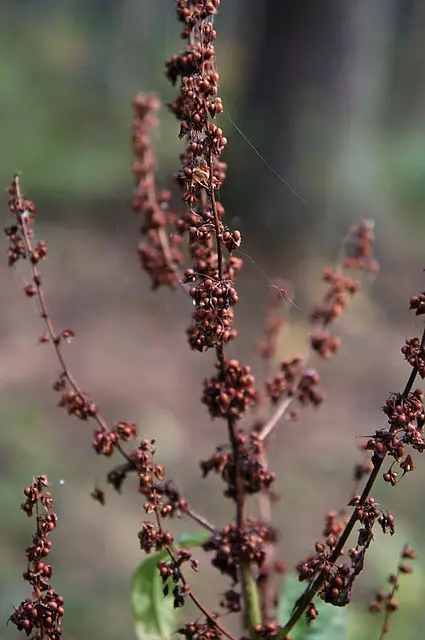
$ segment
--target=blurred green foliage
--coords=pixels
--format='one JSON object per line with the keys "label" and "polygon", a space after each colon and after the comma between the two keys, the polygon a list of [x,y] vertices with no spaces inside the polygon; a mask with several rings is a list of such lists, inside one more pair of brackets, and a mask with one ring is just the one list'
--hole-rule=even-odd
{"label": "blurred green foliage", "polygon": [[[24,171],[26,188],[36,196],[47,192],[51,199],[92,200],[128,190],[131,182],[130,166],[130,143],[131,99],[136,90],[155,90],[163,85],[164,47],[157,47],[155,38],[159,17],[157,11],[152,12],[153,29],[138,30],[136,23],[131,26],[131,14],[125,19],[116,3],[111,3],[108,11],[80,6],[77,2],[61,3],[37,2],[32,5],[22,2],[19,10],[14,2],[1,9],[0,32],[0,71],[3,89],[0,104],[0,133],[3,155],[8,161],[2,165],[1,177],[4,182],[14,170]],[[141,6],[135,9],[135,18],[145,21]],[[169,15],[173,17],[173,6],[168,6]],[[126,32],[122,31],[128,22],[131,28]],[[149,50],[149,66],[144,58]]]}
{"label": "blurred green foliage", "polygon": [[[158,570],[158,562],[167,560],[168,554],[164,549],[162,552],[152,553],[140,563],[133,576],[131,590],[131,604],[137,640],[168,640],[172,637],[179,626],[180,616],[180,609],[174,607],[174,600],[173,591],[175,584],[171,578],[164,584]],[[168,590],[164,595],[164,588]]]}

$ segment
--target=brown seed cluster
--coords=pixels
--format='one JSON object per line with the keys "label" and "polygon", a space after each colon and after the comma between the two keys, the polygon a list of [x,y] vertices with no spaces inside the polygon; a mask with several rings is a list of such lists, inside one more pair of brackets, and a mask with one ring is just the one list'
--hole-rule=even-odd
{"label": "brown seed cluster", "polygon": [[415,310],[415,315],[418,316],[423,315],[425,312],[425,291],[419,294],[419,295],[411,297],[410,302],[410,310]]}
{"label": "brown seed cluster", "polygon": [[[183,498],[177,490],[172,486],[171,482],[156,482],[154,481],[148,491],[145,490],[141,483],[140,488],[143,493],[149,497],[150,496],[155,495],[157,500],[160,501],[160,515],[163,517],[171,517],[175,516],[179,518],[182,514],[190,512],[190,507],[185,498]],[[158,474],[158,467],[161,471],[163,467],[156,466],[156,471]]]}
{"label": "brown seed cluster", "polygon": [[155,440],[149,441],[145,439],[140,444],[136,451],[131,456],[131,462],[135,465],[137,477],[139,478],[139,491],[148,499],[144,506],[146,512],[151,513],[158,511],[162,517],[167,516],[170,510],[163,505],[160,499],[160,495],[156,489],[156,481],[163,482],[165,475],[165,471],[163,467],[155,463],[154,459],[156,448]]}
{"label": "brown seed cluster", "polygon": [[[269,490],[275,479],[275,474],[267,469],[263,461],[264,443],[260,441],[257,432],[252,432],[247,436],[241,429],[238,434],[238,449],[240,472],[244,485],[244,491],[248,494],[253,494],[262,491]],[[207,460],[201,461],[200,465],[205,478],[212,471],[220,475],[227,486],[225,493],[226,496],[236,499],[237,489],[235,484],[236,474],[236,468],[233,452],[224,450],[223,447],[217,447],[216,452]]]}
{"label": "brown seed cluster", "polygon": [[141,226],[140,231],[144,239],[139,248],[139,255],[142,268],[147,272],[151,279],[153,290],[162,285],[175,286],[177,281],[177,269],[185,262],[180,249],[181,237],[178,233],[170,235],[166,228],[176,224],[176,215],[170,210],[170,200],[171,194],[167,191],[157,191],[155,181],[156,163],[151,144],[151,132],[158,124],[156,113],[160,105],[159,100],[153,95],[137,94],[133,101],[132,147],[134,159],[132,169],[136,179],[136,187],[132,200],[132,210],[141,216]]}
{"label": "brown seed cluster", "polygon": [[300,580],[310,580],[320,571],[324,571],[324,579],[323,586],[320,596],[327,602],[329,602],[336,606],[344,606],[350,602],[352,582],[352,573],[348,564],[334,564],[329,560],[332,548],[327,542],[326,546],[321,543],[317,542],[315,546],[317,554],[306,559],[297,568],[299,574]]}
{"label": "brown seed cluster", "polygon": [[188,563],[194,571],[198,571],[198,562],[192,559],[191,555],[187,549],[180,549],[175,557],[172,553],[171,560],[167,562],[165,561],[159,561],[158,566],[161,577],[164,585],[163,590],[164,597],[169,594],[169,582],[171,579],[174,583],[173,593],[174,599],[174,608],[179,608],[184,606],[185,600],[190,594],[190,587],[184,580],[181,571],[182,565]]}
{"label": "brown seed cluster", "polygon": [[167,531],[163,531],[157,527],[150,521],[146,521],[142,523],[142,528],[138,533],[141,549],[146,553],[150,553],[154,549],[159,552],[164,546],[170,546],[173,541],[173,537],[171,533]]}
{"label": "brown seed cluster", "polygon": [[216,366],[218,372],[215,376],[204,381],[204,389],[202,401],[207,407],[212,418],[220,417],[225,418],[239,419],[249,407],[255,404],[256,400],[256,394],[254,386],[254,377],[252,376],[250,366],[241,366],[237,360],[230,360],[223,363],[217,361]]}
{"label": "brown seed cluster", "polygon": [[[188,226],[189,241],[192,246],[200,245],[208,249],[213,239],[214,241],[216,234],[216,230],[214,214],[210,208],[207,208],[198,215],[192,214],[184,218]],[[229,254],[239,247],[241,242],[241,233],[237,230],[231,231],[221,224],[219,228],[221,231],[220,238],[222,243],[226,248]],[[219,208],[219,215],[223,216],[224,210],[221,204]],[[208,189],[209,186],[207,182],[203,188]]]}
{"label": "brown seed cluster", "polygon": [[298,376],[302,368],[302,358],[298,357],[291,359],[283,360],[280,366],[281,372],[280,370],[272,380],[266,382],[266,387],[268,395],[273,402],[276,403],[285,395],[289,397],[294,397],[296,392]]}
{"label": "brown seed cluster", "polygon": [[[214,280],[207,276],[208,268],[202,275],[197,286],[190,288],[189,292],[196,310],[193,315],[194,323],[188,328],[187,333],[190,346],[194,349],[201,352],[212,347],[216,347],[234,338],[237,334],[232,325],[234,315],[232,307],[238,300],[238,296],[231,280]],[[192,268],[185,271],[185,282],[193,282],[196,277]],[[216,274],[216,269],[211,270]]]}
{"label": "brown seed cluster", "polygon": [[267,393],[271,400],[275,403],[285,397],[292,398],[296,398],[303,406],[310,405],[317,407],[324,401],[324,395],[318,388],[320,381],[320,377],[316,369],[311,369],[305,370],[303,360],[299,357],[282,361],[279,371],[271,381],[266,382],[266,387]]}
{"label": "brown seed cluster", "polygon": [[223,634],[210,618],[203,619],[198,619],[186,624],[178,630],[178,633],[183,636],[188,640],[222,640]]}
{"label": "brown seed cluster", "polygon": [[312,580],[319,572],[323,572],[323,583],[320,594],[324,601],[337,606],[345,606],[351,601],[351,591],[355,579],[363,569],[367,550],[373,538],[372,530],[377,521],[384,533],[394,534],[394,517],[382,510],[372,498],[368,498],[362,506],[359,496],[355,496],[349,504],[355,508],[356,519],[361,525],[358,534],[356,547],[348,550],[349,563],[336,564],[334,556],[338,541],[348,521],[347,516],[342,519],[336,511],[331,511],[327,513],[324,531],[325,543],[316,542],[315,546],[316,554],[311,556],[299,564],[297,568],[300,580]]}
{"label": "brown seed cluster", "polygon": [[[425,333],[421,341],[418,337],[408,338],[400,351],[413,369],[410,377],[412,381],[408,383],[403,393],[391,393],[382,409],[388,418],[389,429],[379,429],[367,442],[364,448],[375,452],[372,461],[383,459],[387,454],[395,460],[383,475],[383,480],[393,486],[397,485],[399,473],[393,468],[396,462],[402,471],[402,477],[416,468],[412,456],[406,453],[406,446],[410,445],[415,450],[422,454],[425,450],[425,439],[424,435],[425,419],[424,392],[420,389],[411,391],[415,375],[425,378],[425,354],[424,349]],[[417,315],[421,315],[423,311],[420,295],[410,299],[410,308],[415,310]]]}
{"label": "brown seed cluster", "polygon": [[93,447],[96,453],[108,457],[112,455],[115,449],[120,443],[128,441],[137,437],[137,426],[133,423],[128,423],[121,421],[113,429],[106,431],[100,428],[95,431],[94,436]]}
{"label": "brown seed cluster", "polygon": [[242,531],[233,523],[229,525],[206,540],[203,545],[203,550],[215,552],[211,562],[220,572],[230,576],[235,585],[239,580],[238,568],[242,562],[251,564],[261,568],[265,560],[266,556],[265,545],[276,541],[276,534],[274,530],[267,526],[252,519],[247,519],[246,526],[246,530]]}
{"label": "brown seed cluster", "polygon": [[376,520],[381,527],[383,533],[389,532],[392,536],[395,530],[394,525],[394,517],[390,514],[384,512],[380,506],[375,501],[371,496],[365,501],[363,505],[360,504],[360,496],[355,496],[349,504],[355,507],[356,511],[357,520],[362,524],[363,528],[358,531],[358,542],[359,546],[367,546],[372,538],[372,530]]}
{"label": "brown seed cluster", "polygon": [[375,238],[374,229],[375,224],[373,220],[367,219],[362,219],[355,222],[350,229],[345,240],[344,245],[345,256],[343,262],[344,268],[360,271],[368,271],[374,273],[378,272],[380,267],[378,262],[373,255],[373,250]]}
{"label": "brown seed cluster", "polygon": [[387,416],[389,424],[389,429],[377,429],[374,436],[368,439],[365,448],[374,452],[374,459],[383,459],[387,454],[395,460],[388,471],[384,473],[384,481],[396,486],[398,479],[398,473],[394,469],[394,464],[398,463],[404,475],[414,470],[415,466],[411,455],[406,453],[406,446],[410,445],[415,450],[422,454],[425,450],[425,441],[424,437],[425,417],[424,397],[422,389],[417,389],[407,395],[395,393],[391,393],[382,410]]}
{"label": "brown seed cluster", "polygon": [[312,322],[321,324],[321,329],[313,332],[310,337],[311,348],[322,357],[327,359],[336,353],[340,346],[340,338],[331,334],[328,329],[329,325],[336,321],[347,307],[353,297],[360,289],[360,282],[349,277],[343,273],[344,269],[375,272],[379,270],[379,264],[373,256],[374,230],[374,222],[370,220],[360,220],[353,224],[349,231],[342,247],[340,263],[337,268],[327,267],[323,273],[323,279],[327,286],[327,291],[322,302],[314,308],[311,316]]}
{"label": "brown seed cluster", "polygon": [[[139,492],[148,499],[146,506],[151,502],[159,506],[159,512],[162,517],[169,516],[181,517],[182,514],[190,511],[190,506],[186,500],[174,486],[171,481],[164,481],[165,473],[163,467],[154,463],[152,459],[152,449],[153,445],[147,440],[142,440],[138,448],[129,453],[125,462],[115,467],[108,473],[107,480],[113,486],[116,491],[120,493],[122,486],[128,475],[136,473],[139,479]],[[152,508],[149,508],[149,512],[152,512]]]}
{"label": "brown seed cluster", "polygon": [[181,517],[182,514],[186,513],[190,510],[190,506],[187,501],[173,485],[171,481],[167,481],[160,484],[154,484],[155,490],[160,497],[167,511],[167,515],[171,516]]}
{"label": "brown seed cluster", "polygon": [[[90,418],[95,418],[98,413],[97,405],[92,401],[86,392],[79,392],[72,390],[64,392],[58,405],[66,410],[68,414],[76,417],[81,420],[86,421]],[[61,374],[60,380],[56,381],[53,386],[55,391],[61,391],[67,387],[68,383],[65,375]]]}
{"label": "brown seed cluster", "polygon": [[[19,192],[18,187],[18,177],[17,174],[8,190],[8,204],[10,213],[14,216],[15,222],[7,226],[4,231],[9,240],[8,257],[9,266],[13,266],[20,259],[27,259],[34,265],[47,256],[47,247],[44,241],[40,242],[28,253],[28,240],[32,239],[34,234],[32,226],[36,210],[35,204],[31,201],[25,198],[25,194]],[[31,295],[28,291],[26,295]]]}
{"label": "brown seed cluster", "polygon": [[341,340],[338,336],[334,336],[327,330],[313,332],[310,337],[310,343],[313,350],[324,359],[328,359],[337,352],[341,344]]}
{"label": "brown seed cluster", "polygon": [[48,482],[47,476],[43,475],[35,478],[31,485],[25,489],[26,500],[21,506],[22,510],[30,517],[36,514],[37,528],[32,540],[32,545],[26,550],[27,562],[27,569],[23,576],[25,581],[30,584],[32,591],[32,599],[25,599],[14,611],[9,620],[20,630],[24,632],[34,640],[48,639],[53,640],[59,640],[62,633],[62,618],[64,614],[64,598],[56,593],[50,584],[52,573],[52,566],[47,564],[46,560],[51,551],[50,533],[56,528],[57,516],[52,510],[53,506],[53,498],[47,490]]}
{"label": "brown seed cluster", "polygon": [[419,376],[423,379],[425,378],[425,350],[423,346],[419,337],[414,337],[406,339],[406,344],[402,347],[401,351],[405,358],[411,366],[416,368]]}
{"label": "brown seed cluster", "polygon": [[319,322],[324,326],[329,325],[342,315],[343,311],[347,308],[351,298],[360,290],[360,283],[338,272],[334,269],[327,267],[323,273],[323,280],[328,284],[328,290],[322,302],[314,308],[311,317],[313,322]]}
{"label": "brown seed cluster", "polygon": [[[383,412],[386,414],[390,427],[390,434],[393,435],[397,434],[403,437],[403,442],[407,442],[422,452],[424,444],[421,436],[425,423],[424,395],[422,389],[417,389],[406,396],[394,392],[390,395],[383,408]],[[400,443],[394,441],[390,447],[392,454],[395,450],[395,446]],[[379,450],[378,453],[383,453]]]}
{"label": "brown seed cluster", "polygon": [[[275,640],[278,636],[280,632],[282,627],[275,621],[269,621],[264,624],[255,626],[256,635],[259,639],[264,640]],[[290,640],[289,636],[285,636],[284,640]]]}
{"label": "brown seed cluster", "polygon": [[[239,299],[232,283],[243,262],[230,254],[241,244],[241,233],[237,230],[230,230],[223,222],[224,209],[216,195],[226,177],[226,165],[219,159],[227,143],[221,128],[215,124],[214,119],[222,110],[222,102],[218,95],[218,85],[219,77],[216,69],[214,43],[216,33],[213,27],[212,18],[217,12],[220,1],[206,2],[202,0],[191,2],[177,0],[177,13],[183,25],[182,38],[187,41],[186,49],[179,55],[174,56],[166,62],[166,74],[173,86],[180,80],[179,95],[170,105],[171,110],[180,122],[180,137],[186,140],[186,149],[181,158],[182,165],[176,177],[187,210],[176,223],[180,233],[188,233],[192,268],[185,272],[185,281],[193,284],[190,292],[195,309],[192,318],[192,323],[187,333],[190,346],[199,351],[223,346],[237,335],[233,327],[233,307]],[[228,255],[228,259],[224,260],[224,249]]]}
{"label": "brown seed cluster", "polygon": [[310,580],[322,566],[323,560],[328,558],[334,549],[341,534],[344,529],[346,522],[346,516],[341,514],[335,510],[329,510],[325,517],[325,524],[323,532],[325,539],[325,544],[316,541],[315,545],[316,555],[312,555],[298,564],[297,569],[301,581],[306,580]]}

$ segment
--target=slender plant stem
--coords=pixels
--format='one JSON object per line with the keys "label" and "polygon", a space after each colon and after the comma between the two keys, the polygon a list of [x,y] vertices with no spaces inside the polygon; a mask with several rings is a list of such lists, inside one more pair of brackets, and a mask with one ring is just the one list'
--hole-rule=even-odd
{"label": "slender plant stem", "polygon": [[[390,616],[393,611],[388,607],[386,607],[385,615],[384,620],[382,624],[379,640],[383,640],[385,636],[388,632],[388,625]],[[395,576],[395,580],[393,581],[392,588],[390,592],[388,597],[387,602],[391,602],[395,594],[399,587],[400,567],[399,567]]]}
{"label": "slender plant stem", "polygon": [[217,528],[213,525],[205,518],[192,509],[187,509],[183,512],[190,518],[206,530],[213,534],[217,534]]}
{"label": "slender plant stem", "polygon": [[[20,204],[18,208],[17,216],[23,235],[27,257],[30,264],[34,283],[36,289],[41,311],[41,316],[46,326],[51,343],[52,343],[64,377],[77,395],[84,399],[83,393],[69,369],[62,354],[60,346],[60,336],[55,330],[46,304],[41,277],[36,265],[30,260],[33,250],[27,226],[28,214],[25,210],[21,193],[19,180],[19,176],[15,174],[14,178],[17,197]],[[93,418],[103,431],[108,431],[107,423],[98,412]]]}
{"label": "slender plant stem", "polygon": [[280,419],[282,419],[295,397],[284,397],[278,404],[275,410],[268,421],[262,428],[259,434],[259,441],[265,441],[274,429]]}
{"label": "slender plant stem", "polygon": [[[244,607],[244,615],[252,640],[256,637],[255,627],[261,624],[261,612],[257,585],[253,577],[249,562],[241,561],[239,567]],[[227,419],[229,436],[235,468],[236,518],[237,528],[242,534],[245,528],[246,514],[246,496],[241,469],[240,445],[237,430],[237,422],[232,416]],[[213,156],[211,152],[210,157],[210,196],[216,234],[217,257],[218,263],[218,275],[221,282],[223,279],[223,258],[219,220],[213,181]],[[226,372],[224,350],[221,344],[216,350],[223,378]]]}

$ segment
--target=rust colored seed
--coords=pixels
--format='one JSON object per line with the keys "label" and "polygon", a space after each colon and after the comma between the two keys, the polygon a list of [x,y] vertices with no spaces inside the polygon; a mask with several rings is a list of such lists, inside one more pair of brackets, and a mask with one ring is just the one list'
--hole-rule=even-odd
{"label": "rust colored seed", "polygon": [[409,565],[405,564],[401,564],[399,567],[400,572],[404,574],[411,574],[413,571],[412,567]]}

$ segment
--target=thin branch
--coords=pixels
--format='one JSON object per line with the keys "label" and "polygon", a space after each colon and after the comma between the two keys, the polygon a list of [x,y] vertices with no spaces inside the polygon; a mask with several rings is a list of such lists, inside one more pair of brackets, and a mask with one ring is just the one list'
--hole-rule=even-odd
{"label": "thin branch", "polygon": [[[18,203],[17,219],[20,225],[23,235],[28,262],[30,263],[32,274],[37,296],[41,310],[41,316],[46,326],[50,340],[53,346],[64,377],[77,395],[84,399],[84,394],[69,369],[62,354],[60,346],[60,334],[56,333],[50,316],[48,310],[42,286],[41,276],[36,264],[30,259],[33,252],[33,248],[31,242],[26,222],[30,219],[25,209],[21,192],[18,173],[14,175],[14,181]],[[98,412],[93,418],[104,432],[109,430],[106,422]]]}
{"label": "thin branch", "polygon": [[217,534],[217,528],[208,521],[208,520],[192,509],[185,509],[183,513],[184,513],[194,521],[202,527],[208,531],[213,534]]}
{"label": "thin branch", "polygon": [[[237,528],[240,532],[244,532],[246,517],[246,497],[241,467],[240,446],[237,430],[237,421],[234,417],[228,416],[227,421],[229,438],[235,467],[235,485],[236,519]],[[261,613],[257,586],[253,577],[249,562],[241,561],[239,565],[243,597],[245,618],[252,638],[255,638],[255,627],[261,623]],[[213,155],[211,151],[209,159],[210,164],[209,169],[209,190],[216,234],[216,239],[219,281],[223,281],[223,256],[221,242],[221,233],[213,180]],[[226,373],[224,349],[221,343],[216,350],[224,380]]]}
{"label": "thin branch", "polygon": [[[382,457],[375,459],[374,465],[363,491],[358,504],[354,510],[329,559],[330,564],[335,563],[340,556],[346,542],[358,520],[357,515],[357,508],[363,506],[370,494],[386,456],[386,451]],[[283,640],[299,620],[307,608],[312,599],[318,594],[323,585],[325,576],[324,571],[320,571],[296,603],[294,610],[290,618],[279,634],[279,639]],[[414,366],[411,372],[401,397],[407,399],[412,389],[418,373],[418,367]],[[425,342],[425,328],[421,340],[421,349],[423,349]]]}
{"label": "thin branch", "polygon": [[295,398],[293,397],[284,397],[277,405],[275,410],[269,419],[266,423],[262,428],[258,436],[260,441],[266,440],[276,426],[279,421],[283,418],[287,410]]}
{"label": "thin branch", "polygon": [[[237,516],[236,520],[237,526],[242,532],[245,523],[246,513],[246,503],[240,466],[239,444],[237,435],[236,420],[229,416],[227,420],[228,430],[235,465],[236,481],[235,479],[236,495]],[[218,267],[219,278],[221,282],[223,278],[223,271],[222,250],[221,246],[219,221],[213,183],[213,174],[212,153],[210,159],[210,194],[216,232]],[[220,363],[221,371],[223,378],[226,374],[224,349],[222,345],[219,345],[216,350],[218,359]]]}
{"label": "thin branch", "polygon": [[[52,344],[63,375],[71,387],[78,396],[84,397],[83,391],[70,371],[60,347],[60,334],[56,332],[50,315],[48,309],[43,288],[41,275],[36,265],[31,261],[30,257],[33,251],[33,248],[27,226],[28,215],[25,210],[19,180],[19,175],[15,173],[14,180],[18,203],[17,219],[21,228],[25,245],[25,249],[28,261],[31,267],[32,274],[32,278],[36,288],[36,292],[41,311],[41,317],[45,323],[50,340]],[[208,520],[190,508],[184,511],[191,519],[210,532],[215,533],[216,529]],[[120,443],[116,443],[116,448],[126,461],[125,465],[128,470],[132,469],[136,470],[137,466],[135,462],[131,457],[122,447]],[[91,417],[105,433],[110,430],[105,419],[98,412]]]}
{"label": "thin branch", "polygon": [[[385,616],[382,625],[379,637],[379,640],[384,640],[385,635],[388,633],[389,623],[390,616],[393,611],[390,607],[386,606]],[[393,599],[395,594],[399,587],[400,568],[399,566],[392,584],[392,588],[390,592],[387,597],[387,602],[390,603]]]}
{"label": "thin branch", "polygon": [[[69,370],[60,348],[60,335],[56,333],[47,306],[41,283],[41,277],[36,265],[30,258],[33,252],[33,248],[27,226],[28,214],[24,206],[19,181],[19,176],[15,174],[14,179],[18,204],[17,219],[23,233],[26,255],[31,267],[34,282],[41,310],[41,315],[46,325],[50,339],[52,343],[63,374],[73,389],[79,396],[84,397],[83,393]],[[201,612],[230,640],[237,640],[234,636],[224,628],[202,604],[190,589],[188,595]],[[189,508],[185,513],[195,521],[212,533],[216,533],[216,528],[204,518]],[[126,461],[124,467],[137,468],[135,461],[126,453],[118,442],[117,449]],[[109,430],[106,422],[98,413],[92,417],[105,433]],[[171,547],[164,545],[171,559],[177,566],[176,559]],[[164,532],[157,507],[155,511],[159,529]],[[182,573],[179,569],[183,585],[188,586]],[[153,481],[153,490],[155,494],[155,485]]]}

